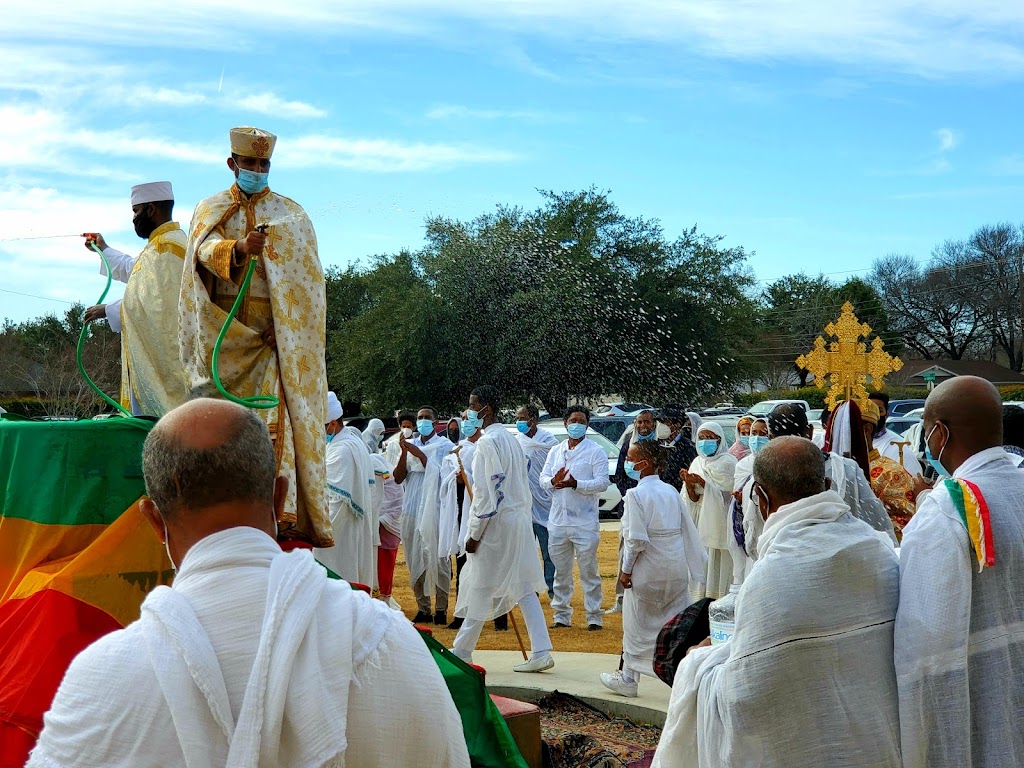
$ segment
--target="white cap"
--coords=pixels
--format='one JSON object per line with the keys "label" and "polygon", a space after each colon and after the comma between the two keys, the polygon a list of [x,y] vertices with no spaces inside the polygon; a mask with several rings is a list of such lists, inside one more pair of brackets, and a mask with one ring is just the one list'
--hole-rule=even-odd
{"label": "white cap", "polygon": [[173,194],[171,182],[167,181],[162,181],[158,182],[151,182],[133,186],[131,194],[131,205],[133,206],[154,202],[169,201],[173,201]]}
{"label": "white cap", "polygon": [[333,391],[329,391],[327,398],[327,417],[325,423],[336,420],[341,419],[343,415],[343,409],[337,396]]}

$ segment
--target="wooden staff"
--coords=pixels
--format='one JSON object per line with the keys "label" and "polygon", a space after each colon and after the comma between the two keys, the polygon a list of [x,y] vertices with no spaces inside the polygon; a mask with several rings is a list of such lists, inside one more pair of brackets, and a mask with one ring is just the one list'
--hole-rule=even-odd
{"label": "wooden staff", "polygon": [[[519,628],[513,612],[514,606],[507,614],[515,634],[524,661],[528,661],[529,658],[526,652]],[[460,448],[456,448],[454,452],[457,460],[465,489],[472,503],[473,495],[471,485],[468,481],[464,467],[461,460],[460,452]]]}

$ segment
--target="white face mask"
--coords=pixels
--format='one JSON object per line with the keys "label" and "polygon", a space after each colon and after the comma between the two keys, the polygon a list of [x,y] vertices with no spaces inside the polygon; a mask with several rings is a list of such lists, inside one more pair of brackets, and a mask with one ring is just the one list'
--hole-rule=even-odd
{"label": "white face mask", "polygon": [[168,559],[171,564],[172,570],[176,572],[177,569],[171,556],[169,545],[169,537],[166,522],[164,522],[165,540],[165,550],[167,554]]}
{"label": "white face mask", "polygon": [[413,429],[406,427],[407,428],[402,428],[402,432],[403,436],[407,439],[411,439],[413,435]]}

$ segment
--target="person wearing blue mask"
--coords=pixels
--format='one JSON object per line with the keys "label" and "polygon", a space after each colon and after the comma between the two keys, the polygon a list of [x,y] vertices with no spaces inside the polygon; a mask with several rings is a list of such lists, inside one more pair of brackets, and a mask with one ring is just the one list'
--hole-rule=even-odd
{"label": "person wearing blue mask", "polygon": [[596,442],[585,439],[590,417],[589,409],[575,404],[566,411],[564,422],[568,439],[551,449],[540,475],[541,486],[553,494],[549,522],[549,552],[555,565],[553,609],[554,613],[554,629],[571,627],[573,609],[570,603],[574,589],[573,577],[574,563],[578,563],[580,578],[584,591],[584,602],[588,631],[600,630],[603,625],[602,588],[596,553],[600,541],[599,518],[599,497],[610,484],[607,454]]}
{"label": "person wearing blue mask", "polygon": [[[637,481],[624,469],[629,449],[637,442],[647,441],[652,442],[657,442],[657,433],[655,416],[652,410],[642,410],[635,418],[631,433],[628,437],[623,439],[620,449],[615,473],[612,477],[612,481],[619,490],[620,495],[624,498],[627,491],[637,486]],[[621,613],[624,595],[624,589],[621,582],[616,581],[615,603],[605,611],[605,615]],[[620,536],[619,545],[619,555],[621,559],[623,542]]]}
{"label": "person wearing blue mask", "polygon": [[[446,625],[451,575],[451,560],[439,555],[438,531],[440,524],[440,483],[443,458],[455,447],[446,436],[435,433],[436,409],[424,405],[414,416],[410,413],[401,415],[399,442],[401,454],[393,470],[394,481],[404,487],[402,522],[402,541],[417,609],[413,622]],[[431,594],[435,599],[434,611],[431,613]]]}
{"label": "person wearing blue mask", "polygon": [[516,419],[517,439],[527,458],[527,466],[533,502],[532,509],[534,534],[540,549],[544,566],[544,576],[548,589],[549,600],[553,597],[553,590],[555,567],[549,553],[548,524],[551,505],[551,495],[549,491],[541,487],[540,475],[550,450],[559,443],[552,433],[538,427],[540,413],[537,407],[529,403],[519,408]]}
{"label": "person wearing blue mask", "polygon": [[697,430],[697,444],[698,456],[687,470],[680,471],[684,486],[684,497],[688,504],[704,546],[708,552],[707,575],[702,588],[691,586],[691,596],[694,601],[706,597],[717,599],[727,594],[733,577],[733,565],[727,537],[732,534],[728,512],[733,490],[736,461],[728,452],[723,429],[717,422],[709,421],[700,424]]}
{"label": "person wearing blue mask", "polygon": [[[268,424],[283,474],[289,479],[290,489],[281,537],[306,541],[324,549],[334,545],[328,510],[324,440],[320,437],[327,377],[325,364],[326,326],[325,281],[312,222],[300,205],[268,188],[267,181],[277,137],[258,128],[244,126],[230,129],[230,155],[226,164],[232,176],[232,186],[197,203],[185,250],[179,301],[178,352],[190,396],[221,397],[212,376],[211,361],[214,348],[219,347],[219,375],[224,389],[239,396],[272,395],[279,397],[280,406],[258,412]],[[220,342],[226,316],[238,299],[240,286],[251,265],[255,267],[243,300]]]}
{"label": "person wearing blue mask", "polygon": [[658,635],[665,623],[690,605],[689,589],[705,580],[707,556],[695,525],[678,492],[658,477],[667,456],[667,450],[654,441],[637,441],[629,447],[625,470],[638,483],[626,492],[621,528],[624,545],[620,560],[619,582],[625,590],[622,613],[623,633],[622,669],[618,672],[602,673],[599,678],[605,687],[626,697],[637,697],[640,674],[654,676],[653,662]]}
{"label": "person wearing blue mask", "polygon": [[1024,698],[1024,591],[1020,588],[1024,563],[1024,476],[1003,448],[1002,403],[998,389],[985,379],[958,375],[936,386],[926,399],[922,427],[928,455],[945,477],[928,493],[919,493],[917,510],[903,532],[900,560],[899,604],[893,639],[899,698],[899,720],[903,766],[1024,766],[1024,733],[1021,728],[1021,704]]}

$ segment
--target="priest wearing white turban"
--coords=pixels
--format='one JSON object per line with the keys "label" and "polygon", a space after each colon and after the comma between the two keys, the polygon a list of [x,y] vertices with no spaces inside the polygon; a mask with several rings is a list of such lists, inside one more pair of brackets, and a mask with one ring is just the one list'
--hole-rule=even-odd
{"label": "priest wearing white turban", "polygon": [[[237,396],[271,395],[279,398],[279,406],[258,412],[267,423],[275,446],[279,470],[290,482],[281,529],[281,537],[317,547],[333,546],[324,475],[323,413],[327,390],[325,363],[325,282],[312,223],[299,204],[270,190],[267,183],[277,136],[253,127],[240,127],[230,130],[231,154],[226,163],[233,175],[233,186],[198,203],[193,216],[181,284],[179,353],[192,396],[220,397],[212,376],[211,360],[214,347],[220,344],[219,373],[224,388]],[[249,287],[222,340],[219,336],[249,268],[254,267]]]}
{"label": "priest wearing white turban", "polygon": [[[90,765],[117,768],[181,768],[199,766],[470,766],[461,720],[445,683],[425,644],[404,617],[326,574],[308,551],[282,552],[276,540],[276,521],[283,517],[287,480],[279,475],[267,428],[254,412],[230,403],[200,398],[172,411],[149,433],[142,455],[148,495],[139,507],[165,545],[177,570],[173,587],[158,587],[146,598],[139,621],[103,637],[73,660],[44,720],[44,728],[28,763],[32,768],[59,768]],[[381,723],[401,723],[383,737]]]}
{"label": "priest wearing white turban", "polygon": [[339,576],[347,581],[372,587],[376,575],[375,552],[379,507],[373,504],[372,491],[375,484],[375,469],[358,428],[342,426],[343,409],[335,393],[328,392],[325,430],[327,447],[326,454],[326,477],[330,519],[334,533],[335,543],[334,547],[314,550],[315,557]]}
{"label": "priest wearing white turban", "polygon": [[[92,243],[102,250],[113,278],[128,284],[123,299],[91,307],[86,311],[85,320],[89,322],[105,318],[113,331],[121,334],[122,357],[121,404],[135,415],[159,416],[187,400],[187,387],[175,344],[167,342],[178,335],[178,301],[187,237],[177,222],[172,221],[174,199],[172,185],[168,180],[137,185],[131,189],[131,203],[135,233],[148,242],[136,258],[108,246],[101,233],[86,234],[86,247],[92,250]],[[100,274],[108,274],[106,265],[101,262]]]}

